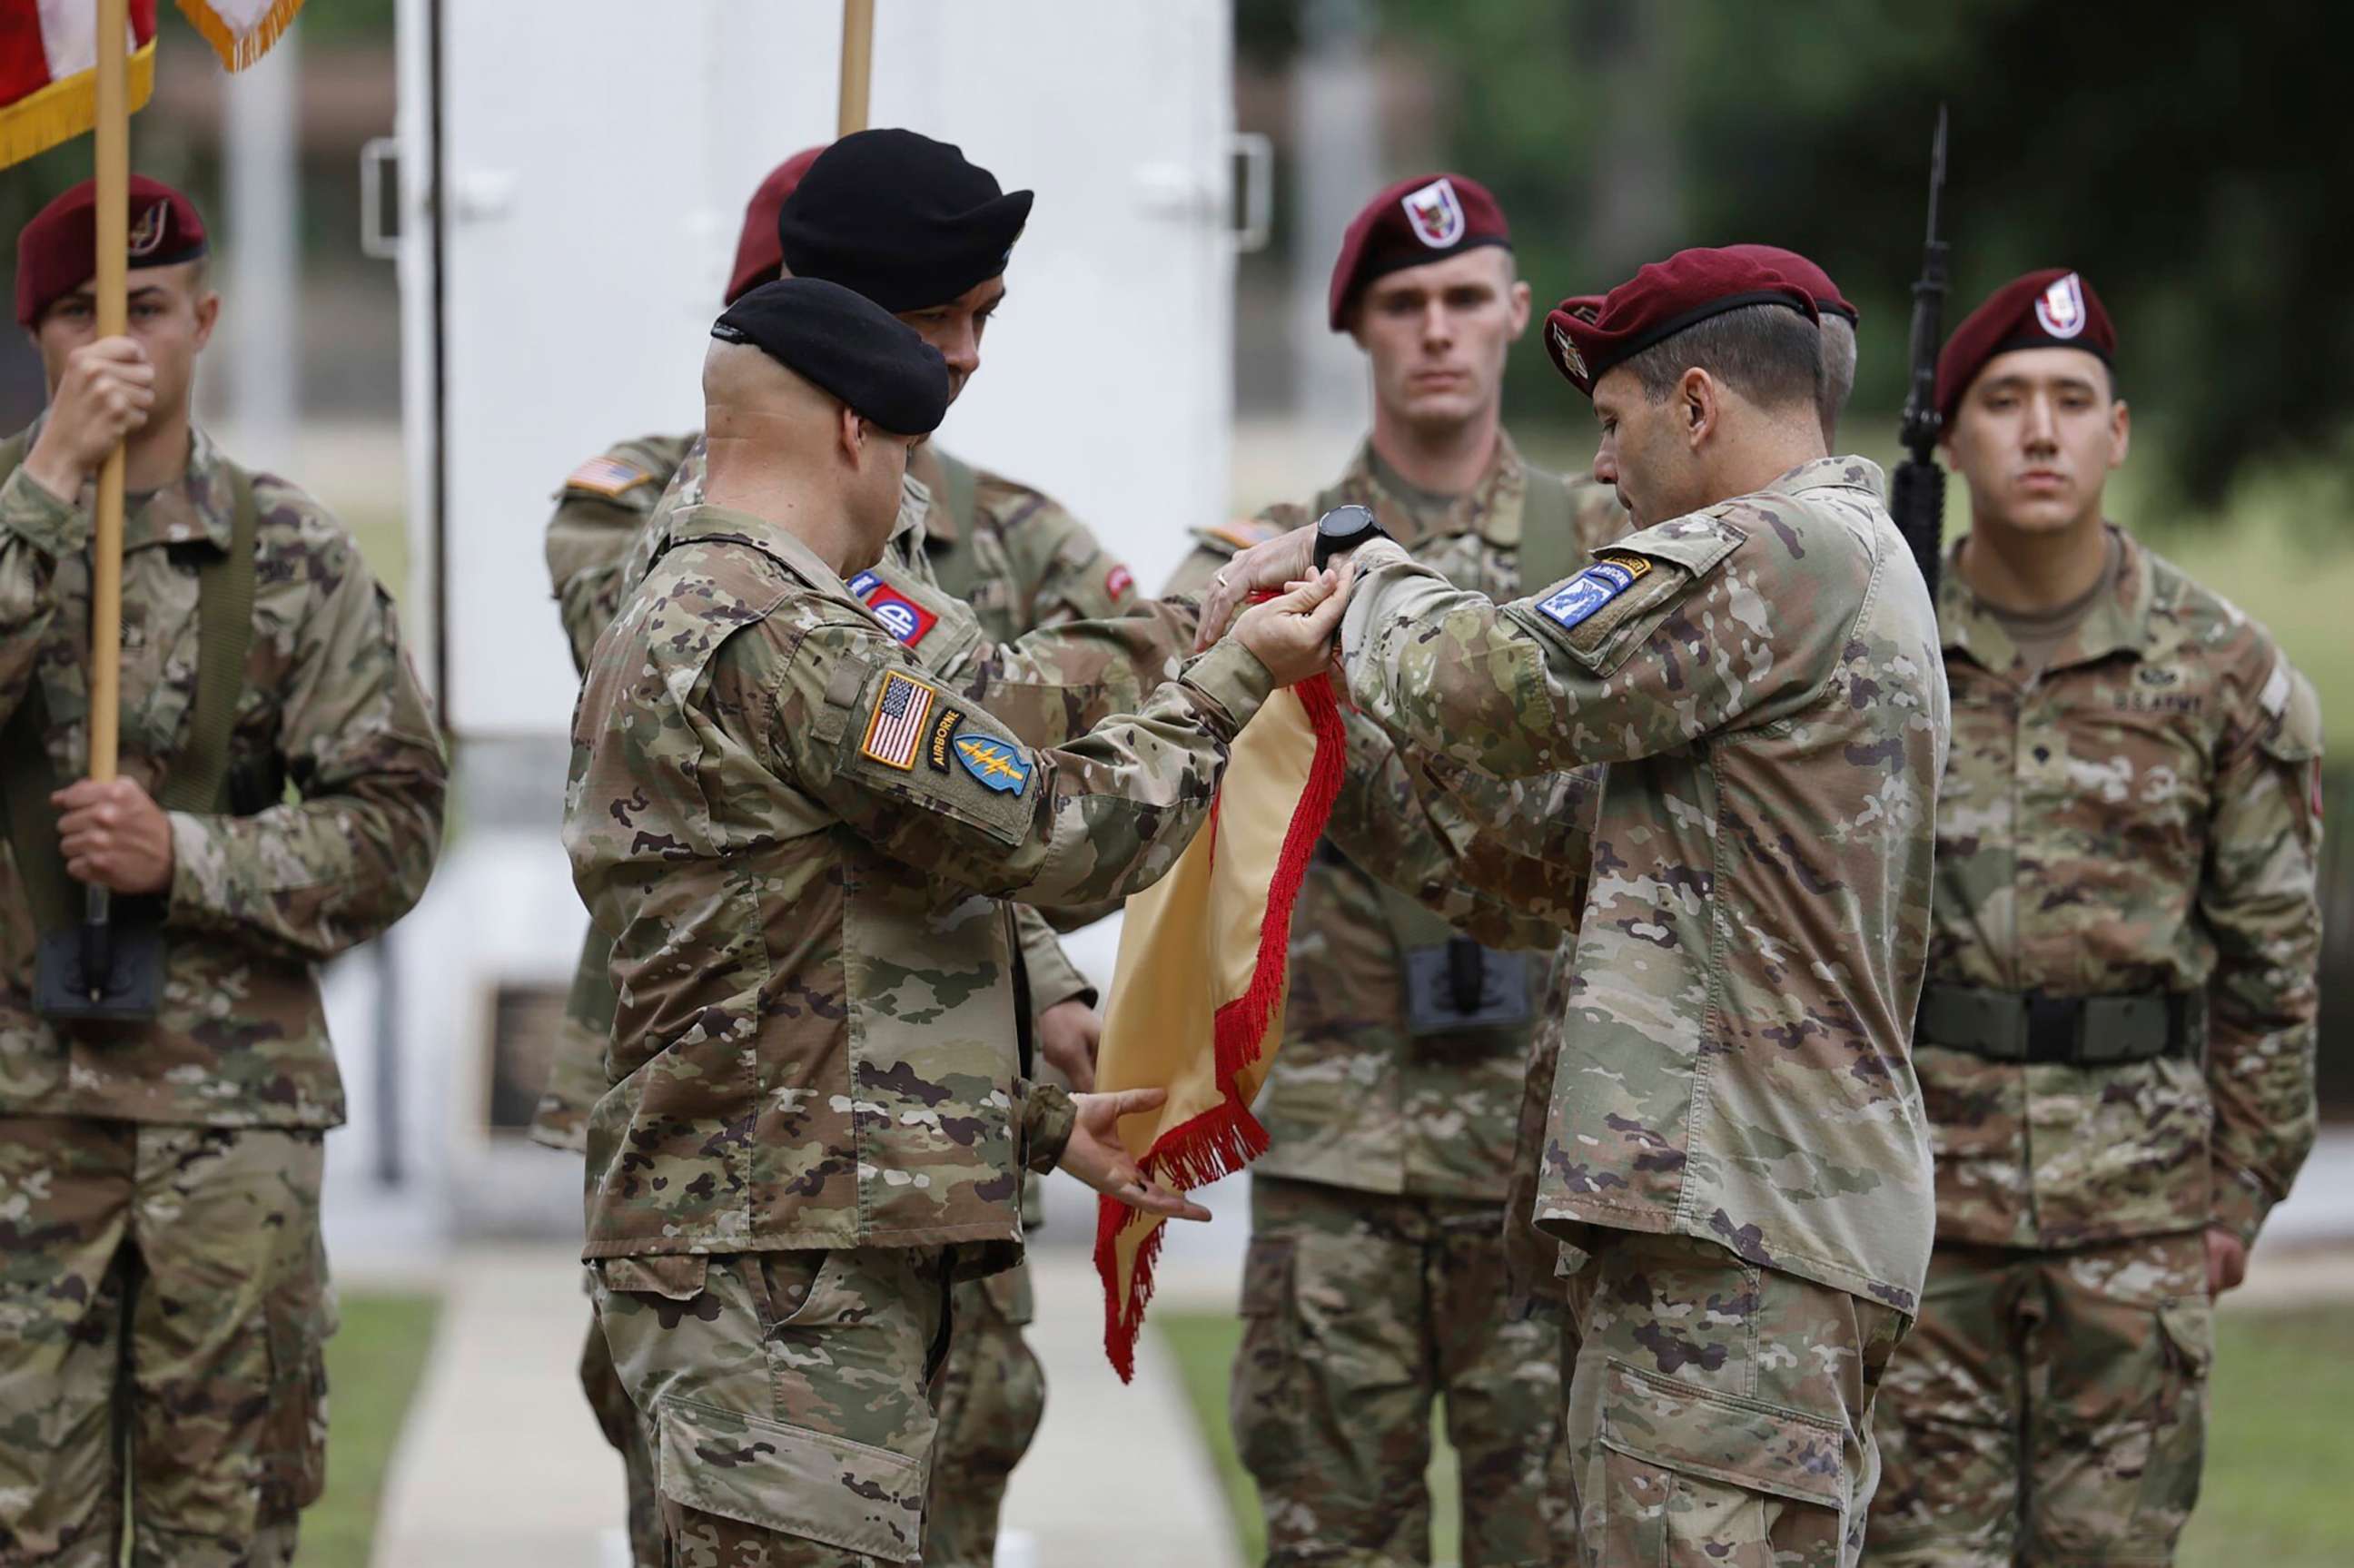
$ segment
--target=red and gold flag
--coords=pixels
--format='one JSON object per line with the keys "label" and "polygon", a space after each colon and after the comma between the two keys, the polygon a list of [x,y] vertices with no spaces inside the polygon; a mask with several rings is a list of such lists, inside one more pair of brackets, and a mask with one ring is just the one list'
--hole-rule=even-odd
{"label": "red and gold flag", "polygon": [[[1345,740],[1331,678],[1320,675],[1276,695],[1245,726],[1235,742],[1210,821],[1165,877],[1128,903],[1097,1068],[1098,1092],[1158,1086],[1169,1093],[1160,1110],[1124,1118],[1119,1132],[1147,1177],[1183,1191],[1231,1175],[1267,1148],[1267,1133],[1249,1108],[1281,1036],[1291,909],[1341,784]],[[1096,1263],[1107,1294],[1107,1353],[1123,1381],[1129,1379],[1161,1239],[1161,1219],[1100,1198]]]}
{"label": "red and gold flag", "polygon": [[[96,118],[97,8],[91,0],[0,0],[0,167],[24,161],[92,129]],[[134,112],[147,101],[153,91],[155,0],[131,0],[128,8],[128,106]]]}

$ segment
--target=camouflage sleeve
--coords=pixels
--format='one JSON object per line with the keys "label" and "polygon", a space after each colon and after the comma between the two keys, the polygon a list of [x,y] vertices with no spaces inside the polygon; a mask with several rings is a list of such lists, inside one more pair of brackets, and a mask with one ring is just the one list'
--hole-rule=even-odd
{"label": "camouflage sleeve", "polygon": [[1062,948],[1055,928],[1039,910],[1025,905],[1015,907],[1017,933],[1022,948],[1033,1016],[1037,1016],[1066,1001],[1078,1001],[1094,1007],[1098,997],[1096,988],[1079,972]]}
{"label": "camouflage sleeve", "polygon": [[1399,737],[1493,778],[1509,779],[1670,751],[1775,708],[1793,711],[1820,691],[1854,616],[1811,613],[1815,573],[1775,572],[1773,551],[1760,549],[1752,570],[1734,570],[1734,556],[1749,556],[1755,542],[1706,513],[1634,535],[1569,581],[1504,607],[1453,585],[1388,540],[1374,540],[1357,552],[1358,577],[1343,622],[1342,643],[1352,694],[1360,706]]}
{"label": "camouflage sleeve", "polygon": [[1022,1113],[1022,1164],[1025,1170],[1042,1175],[1052,1171],[1059,1163],[1076,1128],[1076,1109],[1070,1094],[1058,1086],[1034,1081],[1025,1085]]}
{"label": "camouflage sleeve", "polygon": [[1326,829],[1326,837],[1368,875],[1420,902],[1458,929],[1491,948],[1550,949],[1561,938],[1563,927],[1543,914],[1526,912],[1473,882],[1463,863],[1490,853],[1490,846],[1460,814],[1431,810],[1391,736],[1363,716],[1343,710],[1348,746],[1343,782]]}
{"label": "camouflage sleeve", "polygon": [[1052,747],[1085,733],[1112,715],[1137,712],[1156,688],[1177,674],[1191,649],[1199,618],[1194,602],[1182,598],[1140,601],[1127,613],[1111,619],[1072,621],[1034,630],[1009,644],[981,644],[970,659],[944,673],[950,686],[968,701],[991,712],[1028,745]]}
{"label": "camouflage sleeve", "polygon": [[19,466],[0,488],[0,725],[12,718],[28,691],[40,642],[57,607],[55,575],[59,559],[80,553],[88,543],[90,523],[79,506],[53,496]]}
{"label": "camouflage sleeve", "polygon": [[1304,506],[1284,503],[1267,507],[1255,516],[1194,531],[1195,546],[1180,563],[1162,590],[1164,596],[1183,594],[1197,597],[1209,587],[1217,570],[1242,549],[1275,537],[1313,519]]}
{"label": "camouflage sleeve", "polygon": [[624,565],[646,521],[683,459],[692,437],[651,437],[618,445],[574,470],[559,491],[546,530],[545,556],[577,670],[585,672],[588,652],[621,601]]}
{"label": "camouflage sleeve", "polygon": [[1030,488],[984,475],[978,482],[976,503],[1001,536],[1029,609],[1027,624],[1034,629],[1068,621],[1108,619],[1124,613],[1137,599],[1135,578],[1126,565],[1105,550],[1089,529],[1055,501]]}
{"label": "camouflage sleeve", "polygon": [[1559,944],[1546,984],[1544,1003],[1531,1036],[1506,1195],[1503,1244],[1508,1290],[1519,1302],[1564,1301],[1566,1287],[1557,1273],[1561,1243],[1535,1224],[1535,1206],[1544,1162],[1545,1140],[1569,1001],[1568,987],[1575,950],[1575,937],[1564,936]]}
{"label": "camouflage sleeve", "polygon": [[878,622],[830,620],[787,632],[764,620],[758,636],[729,637],[716,662],[715,694],[767,715],[759,732],[766,767],[818,800],[879,852],[946,882],[1038,905],[1075,904],[1136,892],[1163,874],[1205,818],[1233,737],[1274,688],[1268,672],[1250,652],[1228,639],[1193,661],[1133,714],[1116,716],[1058,748],[1030,749],[991,713],[935,683]]}
{"label": "camouflage sleeve", "polygon": [[2209,989],[2208,1078],[2216,1113],[2211,1145],[2214,1223],[2251,1243],[2273,1205],[2285,1195],[2315,1141],[2317,1115],[2315,1075],[2320,925],[2317,874],[2320,832],[2318,782],[2322,741],[2317,696],[2305,678],[2276,655],[2248,725],[2228,746],[2214,789],[2209,858],[2200,892],[2200,912],[2216,944],[2217,960]]}
{"label": "camouflage sleeve", "polygon": [[[167,919],[175,927],[281,946],[313,959],[325,959],[380,932],[408,911],[421,895],[438,853],[447,779],[446,760],[423,691],[400,644],[393,605],[343,529],[313,508],[306,514],[313,594],[280,705],[279,746],[296,799],[247,816],[171,812],[174,865]],[[303,497],[271,496],[264,487],[262,506],[312,505]]]}

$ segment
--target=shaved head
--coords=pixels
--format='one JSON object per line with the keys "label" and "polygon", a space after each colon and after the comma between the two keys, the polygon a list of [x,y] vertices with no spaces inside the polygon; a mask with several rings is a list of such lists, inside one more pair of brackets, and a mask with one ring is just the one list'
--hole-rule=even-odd
{"label": "shaved head", "polygon": [[707,351],[703,373],[707,453],[706,503],[751,513],[792,531],[845,577],[878,560],[896,517],[907,452],[915,440],[882,429],[756,345],[714,339]]}

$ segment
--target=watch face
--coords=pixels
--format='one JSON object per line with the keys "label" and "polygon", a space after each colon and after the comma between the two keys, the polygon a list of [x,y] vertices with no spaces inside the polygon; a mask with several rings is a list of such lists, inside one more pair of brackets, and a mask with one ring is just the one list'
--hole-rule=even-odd
{"label": "watch face", "polygon": [[1338,539],[1353,539],[1372,530],[1376,526],[1374,515],[1368,507],[1352,503],[1338,507],[1325,514],[1319,523],[1319,533],[1325,537]]}

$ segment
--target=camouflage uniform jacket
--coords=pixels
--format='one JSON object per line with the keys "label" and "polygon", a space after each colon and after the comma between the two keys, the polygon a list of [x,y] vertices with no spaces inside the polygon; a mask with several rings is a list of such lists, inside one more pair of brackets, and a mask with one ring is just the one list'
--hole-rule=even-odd
{"label": "camouflage uniform jacket", "polygon": [[[1264,666],[1229,640],[1141,706],[1059,750],[1027,750],[988,714],[937,683],[854,591],[789,533],[743,514],[702,506],[674,518],[673,544],[600,641],[578,708],[565,839],[583,899],[615,942],[614,1087],[598,1105],[589,1128],[588,1255],[980,1243],[969,1264],[978,1273],[1019,1256],[1018,1168],[1049,1163],[1068,1134],[1068,1100],[1031,1095],[1016,1073],[1011,924],[1002,897],[1090,899],[1134,891],[1164,872],[1205,815],[1233,735],[1271,690]],[[1059,1103],[1060,1128],[1040,1122]]]}
{"label": "camouflage uniform jacket", "polygon": [[1368,545],[1342,632],[1352,695],[1376,719],[1411,743],[1500,779],[1608,763],[1586,864],[1563,863],[1564,885],[1588,874],[1537,1201],[1540,1223],[1576,1248],[1596,1226],[1691,1235],[1723,1245],[1745,1259],[1913,1312],[1927,1263],[1934,1217],[1929,1148],[1908,1047],[1926,951],[1935,791],[1949,725],[1931,602],[1879,497],[1879,470],[1859,458],[1824,458],[1799,465],[1765,490],[1628,535],[1564,585],[1503,608],[1452,587],[1389,544]]}
{"label": "camouflage uniform jacket", "polygon": [[[546,562],[577,667],[585,672],[589,652],[618,608],[625,585],[643,577],[672,514],[700,500],[704,448],[699,434],[651,436],[620,443],[575,470],[559,493],[546,529]],[[897,622],[930,647],[926,662],[944,678],[974,662],[983,637],[970,605],[927,585],[938,553],[930,548],[926,529],[946,514],[919,482],[911,481],[903,495],[901,522],[877,570],[894,594],[919,607]],[[575,976],[569,1010],[587,1029],[561,1041],[531,1128],[534,1139],[552,1147],[583,1150],[588,1109],[607,1087],[601,1045],[592,1060],[584,1047],[610,1023],[602,957],[585,950],[580,963],[598,972]],[[1073,652],[1063,655],[1073,692],[1086,699],[1078,710],[1043,680],[1027,682],[1020,694],[1000,685],[1001,715],[1025,742],[1049,746],[1081,732],[1105,712],[1132,710],[1161,677],[1119,680],[1099,695],[1080,666],[1103,662]],[[1096,990],[1068,959],[1045,916],[1024,906],[1016,910],[1034,1016],[1069,1000],[1095,1001]],[[1001,603],[1035,605],[1058,617],[1091,608],[1077,590],[1037,592],[1038,578],[999,593]],[[1053,512],[1082,537],[1086,531],[1056,508]],[[1006,566],[1008,552],[994,547],[987,559]],[[978,526],[965,531],[973,539],[998,535]]]}
{"label": "camouflage uniform jacket", "polygon": [[1940,621],[1953,699],[1954,737],[1939,801],[1931,982],[2073,997],[2137,991],[2205,993],[2205,1061],[2171,1056],[2106,1065],[2000,1063],[1918,1039],[1916,1060],[1936,1144],[1939,1239],[2047,1248],[2215,1224],[2252,1240],[2315,1139],[2319,722],[2316,697],[2263,628],[2122,532],[2115,594],[2099,599],[2038,678],[2019,670],[2002,627],[1950,563],[1941,589]]}
{"label": "camouflage uniform jacket", "polygon": [[[1295,908],[1284,1042],[1254,1108],[1269,1132],[1270,1149],[1253,1164],[1257,1172],[1387,1194],[1493,1200],[1504,1197],[1530,1035],[1547,964],[1543,953],[1488,954],[1484,965],[1513,979],[1512,1022],[1470,1029],[1415,1029],[1406,989],[1408,954],[1384,886],[1395,875],[1387,866],[1376,876],[1348,857],[1355,810],[1346,808],[1307,874]],[[1495,457],[1472,491],[1438,511],[1425,498],[1385,485],[1368,441],[1335,484],[1306,505],[1271,505],[1249,523],[1201,531],[1199,546],[1177,569],[1172,590],[1199,590],[1241,544],[1291,530],[1343,503],[1364,504],[1416,560],[1457,585],[1503,601],[1520,597],[1524,499],[1532,483],[1569,489],[1565,511],[1579,537],[1561,556],[1578,559],[1621,529],[1625,514],[1609,490],[1526,468],[1508,434],[1500,431]],[[1366,726],[1352,733],[1352,775],[1380,767],[1380,754],[1364,755]],[[1444,941],[1443,922],[1431,921],[1421,941]]]}
{"label": "camouflage uniform jacket", "polygon": [[[163,908],[169,964],[160,1015],[133,1031],[58,1030],[31,1012],[32,938],[12,859],[0,863],[0,1112],[227,1127],[333,1128],[345,1118],[345,1097],[323,1013],[314,966],[389,927],[421,895],[439,847],[446,779],[444,754],[424,694],[400,646],[393,608],[348,534],[316,501],[283,480],[255,473],[257,575],[251,639],[230,742],[230,814],[170,812],[174,871]],[[235,509],[227,463],[208,436],[196,431],[185,477],[127,509],[122,585],[121,772],[154,793],[188,736],[198,669],[197,568],[204,555],[228,548]],[[48,715],[48,760],[58,781],[86,773],[90,576],[88,502],[60,503],[20,468],[0,488],[0,718],[12,715],[37,679]]]}
{"label": "camouflage uniform jacket", "polygon": [[921,541],[933,577],[972,609],[990,641],[1009,643],[1037,629],[1067,621],[1108,619],[1124,612],[1137,599],[1133,575],[1122,562],[1107,553],[1087,527],[1049,496],[990,471],[970,468],[928,441],[913,453],[908,469],[929,494]]}

